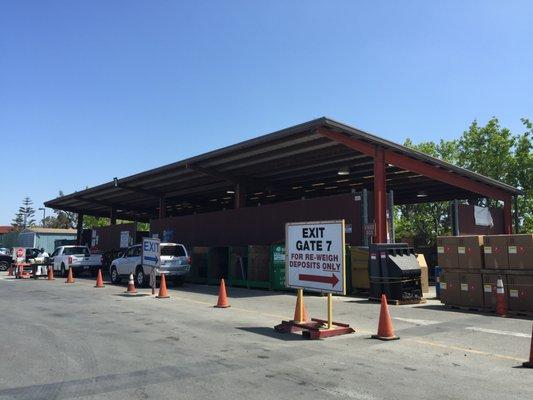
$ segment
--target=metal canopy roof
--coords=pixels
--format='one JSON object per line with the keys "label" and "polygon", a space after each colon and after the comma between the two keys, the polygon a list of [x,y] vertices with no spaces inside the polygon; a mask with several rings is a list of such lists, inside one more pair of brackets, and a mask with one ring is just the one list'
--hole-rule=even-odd
{"label": "metal canopy roof", "polygon": [[[468,179],[474,186],[480,183],[508,195],[521,193],[518,189],[453,165],[324,117],[174,163],[123,178],[45,202],[44,206],[91,215],[108,217],[112,208],[118,218],[142,221],[147,221],[158,216],[159,199],[164,196],[167,216],[180,215],[219,210],[233,207],[233,194],[227,193],[234,190],[236,183],[246,188],[246,205],[251,206],[295,199],[323,196],[373,188],[373,156],[353,149],[340,142],[320,133],[322,128],[358,141],[381,147],[395,154],[400,154],[437,170]],[[386,168],[387,178],[387,190],[394,190],[396,204],[484,197],[478,192],[446,183],[389,163]],[[339,170],[347,170],[348,175],[338,175]]]}

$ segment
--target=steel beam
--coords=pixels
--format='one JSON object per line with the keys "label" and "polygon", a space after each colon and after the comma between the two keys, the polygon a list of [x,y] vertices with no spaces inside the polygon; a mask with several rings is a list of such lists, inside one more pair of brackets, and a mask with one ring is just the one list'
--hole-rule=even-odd
{"label": "steel beam", "polygon": [[[504,191],[470,178],[465,177],[454,172],[428,164],[424,162],[390,150],[384,150],[384,162],[388,164],[426,176],[432,179],[446,183],[456,187],[482,195],[482,196],[504,201],[510,195]],[[318,128],[317,130],[320,134],[357,151],[370,156],[374,156],[375,150],[375,146],[371,144],[347,135],[324,128]]]}
{"label": "steel beam", "polygon": [[512,196],[509,195],[504,201],[504,208],[503,210],[504,214],[504,233],[507,234],[512,234]]}
{"label": "steel beam", "polygon": [[79,245],[83,244],[81,242],[82,239],[83,227],[84,214],[82,213],[78,213],[77,223],[77,227],[76,232],[77,230],[77,244]]}
{"label": "steel beam", "polygon": [[384,155],[385,150],[376,146],[375,152],[374,163],[374,202],[375,232],[374,243],[386,243],[387,239],[386,200],[386,179]]}

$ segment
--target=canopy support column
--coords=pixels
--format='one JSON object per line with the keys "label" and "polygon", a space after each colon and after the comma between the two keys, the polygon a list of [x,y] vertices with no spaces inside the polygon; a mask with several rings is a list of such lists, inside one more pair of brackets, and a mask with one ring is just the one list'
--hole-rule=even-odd
{"label": "canopy support column", "polygon": [[77,218],[77,241],[78,245],[81,245],[83,229],[83,226],[84,214],[80,213],[78,213]]}
{"label": "canopy support column", "polygon": [[376,147],[374,162],[374,206],[375,228],[375,234],[374,243],[387,243],[387,227],[386,216],[387,212],[386,191],[386,176],[384,156],[384,148]]}

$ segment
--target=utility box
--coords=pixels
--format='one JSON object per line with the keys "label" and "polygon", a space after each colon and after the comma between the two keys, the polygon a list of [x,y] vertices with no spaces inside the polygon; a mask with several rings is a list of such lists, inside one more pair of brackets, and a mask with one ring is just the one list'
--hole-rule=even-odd
{"label": "utility box", "polygon": [[477,235],[470,236],[461,236],[457,237],[458,268],[477,271],[483,268],[484,264],[483,251],[483,236]]}
{"label": "utility box", "polygon": [[191,268],[189,273],[186,277],[187,281],[197,283],[207,283],[208,271],[209,258],[208,260],[209,252],[209,248],[196,246],[192,248],[191,261]]}
{"label": "utility box", "polygon": [[248,247],[244,246],[240,246],[236,247],[229,247],[229,258],[228,262],[229,268],[228,284],[232,286],[238,286],[245,287],[247,283],[248,275]]}
{"label": "utility box", "polygon": [[371,244],[369,248],[370,258],[369,265],[370,287],[370,298],[380,298],[382,294],[385,294],[389,300],[415,300],[423,298],[420,279],[421,279],[421,271],[413,248],[408,247],[406,243],[399,243],[395,244]]}
{"label": "utility box", "polygon": [[457,241],[457,237],[453,236],[441,236],[437,238],[437,245],[438,265],[442,268],[458,268],[458,254],[457,250],[458,246]]}
{"label": "utility box", "polygon": [[286,266],[285,261],[285,248],[284,244],[275,244],[270,247],[271,277],[271,288],[274,290],[286,290],[285,281],[285,270]]}
{"label": "utility box", "polygon": [[270,272],[270,247],[263,245],[250,245],[248,248],[248,260],[247,287],[252,288],[261,288],[270,289],[271,285]]}
{"label": "utility box", "polygon": [[508,250],[508,235],[488,235],[483,237],[485,269],[509,269]]}
{"label": "utility box", "polygon": [[358,290],[367,290],[370,288],[369,271],[368,262],[369,264],[369,248],[365,246],[351,246],[350,251],[351,284],[351,288]]}
{"label": "utility box", "polygon": [[532,270],[533,272],[533,234],[518,234],[508,236],[508,253],[509,269]]}
{"label": "utility box", "polygon": [[222,278],[227,280],[228,276],[228,271],[229,251],[228,247],[210,247],[208,254],[208,284],[212,284],[219,285]]}

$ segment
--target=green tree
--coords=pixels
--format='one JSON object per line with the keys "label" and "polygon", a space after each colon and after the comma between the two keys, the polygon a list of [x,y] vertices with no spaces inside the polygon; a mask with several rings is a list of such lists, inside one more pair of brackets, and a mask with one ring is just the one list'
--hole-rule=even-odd
{"label": "green tree", "polygon": [[35,214],[35,210],[33,207],[33,201],[29,197],[25,197],[22,202],[22,204],[15,216],[16,217],[12,220],[12,224],[16,229],[21,230],[35,225],[35,219],[33,218]]}
{"label": "green tree", "polygon": [[84,229],[91,229],[95,228],[109,225],[110,221],[109,218],[91,216],[87,214],[84,218],[83,223]]}
{"label": "green tree", "polygon": [[[519,232],[533,232],[533,155],[532,148],[533,124],[527,119],[521,119],[526,131],[516,136],[509,129],[501,127],[497,118],[493,117],[482,127],[475,120],[458,140],[442,141],[438,143],[426,142],[415,144],[408,138],[405,143],[406,146],[516,187],[524,191],[524,195],[518,196],[518,212],[520,221]],[[418,239],[422,243],[433,240],[436,235],[450,233],[449,204],[445,202],[408,205],[396,207],[395,219],[397,238],[408,237]],[[499,202],[492,199],[480,198],[477,203],[483,205],[498,206]]]}

